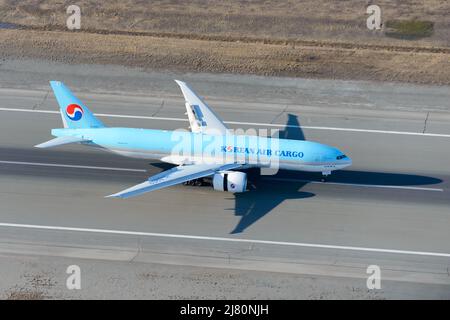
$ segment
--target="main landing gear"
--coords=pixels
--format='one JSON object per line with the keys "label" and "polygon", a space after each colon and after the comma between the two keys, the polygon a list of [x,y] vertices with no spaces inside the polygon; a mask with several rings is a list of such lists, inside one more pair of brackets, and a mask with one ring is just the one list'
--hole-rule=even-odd
{"label": "main landing gear", "polygon": [[206,183],[203,178],[199,178],[201,179],[196,179],[184,182],[183,185],[196,186],[204,186]]}
{"label": "main landing gear", "polygon": [[327,178],[331,173],[331,171],[326,171],[322,172],[322,175],[321,182],[326,182]]}

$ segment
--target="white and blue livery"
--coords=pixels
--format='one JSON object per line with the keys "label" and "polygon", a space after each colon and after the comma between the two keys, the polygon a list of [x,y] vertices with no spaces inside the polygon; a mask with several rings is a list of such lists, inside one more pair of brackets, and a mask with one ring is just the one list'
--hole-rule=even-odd
{"label": "white and blue livery", "polygon": [[347,167],[352,163],[351,159],[336,148],[315,142],[246,135],[233,134],[199,96],[184,82],[175,80],[180,87],[184,96],[187,113],[190,124],[190,131],[175,130],[175,131],[126,128],[116,128],[106,127],[61,81],[49,81],[59,105],[64,128],[51,130],[56,138],[36,146],[40,148],[52,147],[72,143],[77,143],[106,150],[129,157],[158,160],[176,165],[175,167],[151,177],[142,183],[109,196],[114,197],[127,198],[166,187],[208,177],[212,177],[212,184],[215,190],[234,192],[246,192],[247,174],[238,170],[254,167],[316,172],[328,175],[333,171]]}

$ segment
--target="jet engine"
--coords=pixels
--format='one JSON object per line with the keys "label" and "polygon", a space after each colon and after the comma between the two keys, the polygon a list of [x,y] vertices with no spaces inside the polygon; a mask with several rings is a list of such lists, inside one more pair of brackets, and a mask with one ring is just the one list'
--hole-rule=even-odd
{"label": "jet engine", "polygon": [[246,191],[247,177],[246,173],[234,171],[224,171],[214,174],[212,183],[214,190],[221,191],[225,191],[233,193],[244,192]]}

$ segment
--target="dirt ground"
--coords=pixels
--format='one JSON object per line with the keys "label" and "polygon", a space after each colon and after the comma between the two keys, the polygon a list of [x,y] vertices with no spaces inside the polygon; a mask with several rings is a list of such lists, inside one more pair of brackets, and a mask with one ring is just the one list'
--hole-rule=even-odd
{"label": "dirt ground", "polygon": [[82,11],[82,31],[66,31],[66,9],[72,1],[28,0],[0,0],[0,22],[17,24],[20,29],[0,28],[0,57],[20,57],[44,59],[69,63],[88,63],[117,64],[147,69],[189,72],[238,73],[279,76],[289,76],[311,78],[347,79],[393,81],[434,84],[450,84],[450,22],[448,18],[450,4],[447,0],[407,1],[376,1],[382,9],[382,21],[397,19],[419,19],[433,22],[433,30],[430,36],[407,39],[400,39],[388,36],[385,30],[371,31],[366,28],[366,7],[372,1],[352,0],[333,1],[317,0],[237,0],[233,1],[197,0],[188,1],[172,0],[147,1],[137,0],[111,1],[100,3],[86,0],[76,1]]}
{"label": "dirt ground", "polygon": [[[429,0],[425,1],[409,0],[328,0],[234,0],[230,1],[208,0],[154,0],[150,1],[140,0],[114,0],[101,2],[90,0],[67,1],[57,0],[0,0],[0,21],[32,26],[65,27],[67,18],[66,9],[70,4],[77,4],[81,9],[83,29],[112,31],[144,32],[209,36],[218,35],[231,38],[252,37],[267,39],[281,39],[324,40],[377,44],[419,46],[450,46],[450,22],[448,18],[450,11],[450,3],[446,0]],[[386,36],[383,31],[369,31],[366,26],[367,13],[366,9],[369,4],[377,4],[381,9],[381,21],[412,19],[428,20],[434,22],[434,31],[431,37],[427,37],[413,41],[404,41]]]}
{"label": "dirt ground", "polygon": [[445,52],[436,52],[392,51],[385,49],[353,49],[289,45],[231,42],[125,35],[105,35],[75,32],[16,30],[0,30],[0,51],[3,57],[48,59],[68,63],[87,63],[116,64],[142,68],[148,70],[167,70],[185,72],[238,73],[278,76],[287,76],[311,78],[350,79],[395,81],[436,84],[450,84],[450,54]]}

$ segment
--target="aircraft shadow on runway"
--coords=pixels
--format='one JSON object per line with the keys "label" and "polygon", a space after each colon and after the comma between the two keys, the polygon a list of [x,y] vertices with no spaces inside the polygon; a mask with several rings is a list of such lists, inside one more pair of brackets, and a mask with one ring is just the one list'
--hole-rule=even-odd
{"label": "aircraft shadow on runway", "polygon": [[[290,199],[301,199],[313,197],[315,194],[308,192],[299,191],[308,182],[291,182],[284,184],[281,182],[268,182],[257,179],[257,181],[253,180],[254,187],[247,192],[235,194],[235,204],[234,211],[235,215],[241,217],[238,223],[230,233],[233,234],[243,232],[250,226],[262,218],[283,202]],[[248,180],[252,181],[251,175]]]}
{"label": "aircraft shadow on runway", "polygon": [[[248,192],[235,194],[234,198],[235,202],[234,213],[242,218],[231,232],[231,234],[240,233],[245,231],[249,227],[269,213],[285,200],[292,199],[302,199],[312,197],[316,194],[301,191],[302,188],[311,181],[321,181],[322,175],[318,173],[297,172],[280,170],[276,175],[263,177],[259,176],[258,170],[247,170],[249,181],[251,187]],[[341,170],[335,172],[327,178],[327,182],[368,185],[411,186],[428,185],[442,183],[441,179],[425,176],[394,173],[374,172],[370,172],[350,170]],[[288,120],[284,129],[279,132],[280,138],[289,139],[306,140],[298,118],[292,114],[288,114]],[[282,181],[284,178],[290,180]],[[298,182],[294,181],[298,178]]]}
{"label": "aircraft shadow on runway", "polygon": [[305,140],[306,140],[303,130],[301,129],[299,120],[297,115],[292,114],[287,114],[288,118],[284,129],[279,131],[279,138],[282,139]]}
{"label": "aircraft shadow on runway", "polygon": [[[265,181],[261,179],[260,173],[260,169],[252,169],[247,171],[250,188],[249,192],[235,194],[235,206],[234,211],[236,216],[242,217],[230,234],[240,233],[270,212],[285,200],[292,199],[300,199],[314,197],[313,193],[299,191],[308,182],[302,181],[285,183],[281,182]],[[297,115],[289,114],[285,127],[278,132],[280,140],[281,139],[306,140]]]}

